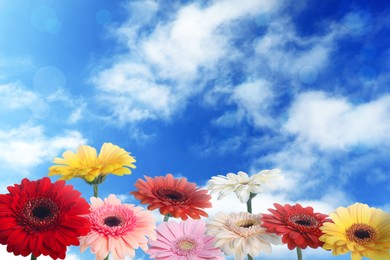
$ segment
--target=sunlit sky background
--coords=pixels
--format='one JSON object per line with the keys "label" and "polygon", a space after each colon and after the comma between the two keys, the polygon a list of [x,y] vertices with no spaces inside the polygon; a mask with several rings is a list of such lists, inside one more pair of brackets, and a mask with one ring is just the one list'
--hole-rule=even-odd
{"label": "sunlit sky background", "polygon": [[[23,177],[37,179],[46,176],[54,158],[69,150],[75,151],[80,144],[87,144],[99,149],[104,142],[111,142],[131,152],[137,159],[137,166],[132,175],[123,177],[109,176],[100,189],[101,198],[113,193],[128,203],[139,203],[129,195],[137,178],[173,173],[177,177],[183,176],[203,187],[213,175],[244,171],[252,174],[264,169],[280,168],[286,178],[277,188],[255,197],[254,213],[266,212],[274,203],[301,203],[323,213],[328,213],[339,207],[361,202],[389,211],[390,131],[390,48],[390,3],[382,0],[365,1],[347,0],[307,1],[277,0],[155,1],[150,0],[132,1],[87,0],[45,1],[0,0],[0,191],[5,193],[8,185],[19,183]],[[221,210],[228,212],[247,209],[234,195],[222,201],[213,200],[214,208],[207,211],[212,215]],[[263,255],[258,259],[295,259],[295,253],[278,246],[272,255]],[[319,250],[304,250],[307,259],[331,259],[331,252]],[[80,180],[71,180],[87,200],[92,194],[92,188]],[[90,253],[80,254],[74,246],[68,253],[68,259],[94,259]],[[1,259],[15,259],[1,247]],[[149,259],[138,251],[138,259]],[[351,259],[348,254],[334,259]]]}

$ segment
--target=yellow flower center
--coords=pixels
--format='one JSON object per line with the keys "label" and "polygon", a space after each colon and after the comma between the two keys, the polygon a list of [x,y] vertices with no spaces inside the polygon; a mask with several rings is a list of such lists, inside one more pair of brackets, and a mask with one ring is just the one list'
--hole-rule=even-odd
{"label": "yellow flower center", "polygon": [[196,245],[197,244],[193,241],[191,240],[187,240],[186,238],[186,240],[182,240],[179,244],[180,249],[185,250],[189,250],[193,249]]}
{"label": "yellow flower center", "polygon": [[358,223],[354,224],[346,230],[346,235],[348,240],[354,242],[361,245],[364,244],[374,241],[377,237],[378,236],[378,232],[372,227],[366,224]]}
{"label": "yellow flower center", "polygon": [[249,228],[257,224],[256,220],[250,219],[245,219],[247,220],[242,220],[237,222],[236,225],[237,227],[248,228]]}

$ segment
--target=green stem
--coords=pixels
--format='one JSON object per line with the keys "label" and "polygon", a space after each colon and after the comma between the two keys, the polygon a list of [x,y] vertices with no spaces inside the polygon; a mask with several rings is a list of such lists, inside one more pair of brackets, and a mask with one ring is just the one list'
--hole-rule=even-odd
{"label": "green stem", "polygon": [[258,194],[254,193],[250,193],[249,200],[248,198],[247,205],[247,212],[252,214],[252,199]]}
{"label": "green stem", "polygon": [[302,260],[302,249],[299,247],[295,248],[297,249],[297,256],[298,260]]}
{"label": "green stem", "polygon": [[[248,198],[247,205],[247,212],[251,214],[252,214],[252,200],[256,195],[256,193],[250,193],[249,200]],[[253,260],[253,257],[252,256],[248,254],[248,256],[247,254],[248,260]]]}
{"label": "green stem", "polygon": [[104,260],[108,260],[109,259],[109,255],[107,255],[104,259]]}
{"label": "green stem", "polygon": [[36,260],[38,258],[34,256],[32,252],[31,255],[31,260]]}
{"label": "green stem", "polygon": [[93,184],[93,187],[94,197],[98,198],[98,184]]}
{"label": "green stem", "polygon": [[170,216],[170,214],[166,214],[168,215],[164,215],[164,219],[163,222],[168,222],[168,220]]}

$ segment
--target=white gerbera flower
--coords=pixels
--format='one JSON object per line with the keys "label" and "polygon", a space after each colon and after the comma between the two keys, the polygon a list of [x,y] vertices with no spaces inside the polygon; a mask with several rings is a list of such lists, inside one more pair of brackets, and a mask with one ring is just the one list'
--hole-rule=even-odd
{"label": "white gerbera flower", "polygon": [[218,199],[221,199],[230,193],[235,192],[237,196],[242,203],[246,203],[249,199],[251,194],[256,194],[260,193],[264,191],[264,186],[270,182],[276,179],[282,179],[281,172],[279,169],[274,169],[270,170],[263,170],[258,173],[248,177],[248,174],[240,170],[238,173],[239,174],[229,173],[225,176],[222,175],[214,176],[208,181],[207,188],[212,193],[219,193]]}
{"label": "white gerbera flower", "polygon": [[261,214],[252,214],[245,212],[227,214],[220,212],[212,219],[206,225],[208,235],[213,236],[215,240],[215,246],[219,247],[226,255],[234,255],[235,260],[244,260],[245,256],[249,254],[254,258],[262,251],[268,253],[272,253],[271,244],[281,244],[280,237],[274,234],[268,233],[266,228],[261,227]]}

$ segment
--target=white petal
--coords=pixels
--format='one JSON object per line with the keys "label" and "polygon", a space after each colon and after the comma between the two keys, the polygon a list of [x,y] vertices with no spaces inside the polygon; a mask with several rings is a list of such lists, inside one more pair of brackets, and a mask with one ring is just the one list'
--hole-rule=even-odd
{"label": "white petal", "polygon": [[246,203],[249,199],[250,193],[248,189],[247,185],[241,185],[235,190],[236,194],[242,203]]}

